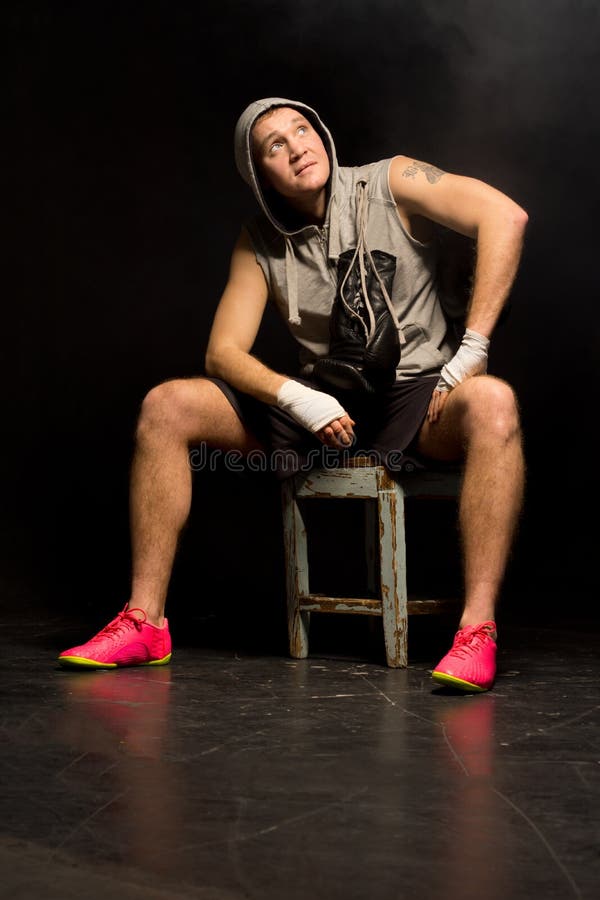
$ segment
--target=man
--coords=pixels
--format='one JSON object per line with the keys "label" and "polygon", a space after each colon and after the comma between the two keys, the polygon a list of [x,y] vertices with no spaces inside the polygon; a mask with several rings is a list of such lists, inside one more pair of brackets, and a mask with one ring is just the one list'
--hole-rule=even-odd
{"label": "man", "polygon": [[[236,164],[256,196],[262,212],[244,226],[232,254],[229,277],[214,318],[206,355],[206,378],[167,381],[150,391],[142,404],[131,476],[132,590],[128,605],[92,640],[59,655],[62,665],[97,667],[167,663],[172,652],[164,606],[179,535],[190,511],[192,485],[188,448],[198,444],[247,452],[265,447],[297,451],[297,469],[316,446],[344,452],[358,444],[384,455],[411,451],[431,460],[465,462],[459,514],[464,560],[465,603],[453,647],[433,671],[434,680],[469,691],[487,691],[494,683],[496,643],[495,607],[522,502],[524,467],[517,402],[508,383],[486,374],[488,344],[515,280],[528,216],[516,203],[489,185],[401,156],[360,167],[339,167],[331,134],[313,109],[297,101],[273,98],[251,103],[236,125]],[[456,338],[442,307],[434,235],[439,225],[473,239],[477,245],[472,290],[463,332]],[[274,372],[251,353],[268,299],[275,303],[300,346],[300,376]]]}

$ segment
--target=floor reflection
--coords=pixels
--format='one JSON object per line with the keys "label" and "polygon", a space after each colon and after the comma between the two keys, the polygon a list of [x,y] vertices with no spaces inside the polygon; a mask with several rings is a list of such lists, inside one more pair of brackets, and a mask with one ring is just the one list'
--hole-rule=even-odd
{"label": "floor reflection", "polygon": [[171,670],[167,667],[154,668],[148,667],[115,672],[102,670],[69,674],[61,681],[68,712],[72,714],[69,723],[72,739],[85,742],[91,728],[97,731],[97,727],[118,738],[121,748],[135,756],[156,759],[160,758],[168,726],[168,709],[171,681]]}
{"label": "floor reflection", "polygon": [[181,826],[181,819],[178,792],[165,756],[166,743],[169,731],[169,707],[171,688],[171,671],[168,667],[154,668],[149,667],[115,672],[101,671],[70,673],[61,680],[66,708],[58,723],[60,739],[73,748],[74,761],[62,772],[62,780],[77,790],[83,807],[83,829],[80,823],[60,841],[63,848],[87,850],[93,845],[93,854],[104,858],[126,860],[128,864],[147,866],[157,873],[170,868],[162,851],[171,845]]}
{"label": "floor reflection", "polygon": [[495,705],[495,697],[490,694],[480,697],[461,697],[444,708],[439,718],[446,742],[457,764],[468,777],[493,776],[494,758],[494,742],[493,737]]}
{"label": "floor reflection", "polygon": [[[438,719],[450,756],[447,765],[455,767],[450,802],[444,805],[446,820],[438,831],[442,838],[443,846],[436,849],[439,891],[450,900],[480,896],[481,886],[485,885],[486,900],[502,900],[511,895],[512,836],[509,821],[503,813],[501,801],[494,789],[495,759],[496,744],[494,734],[496,698],[490,694],[451,699],[441,712]],[[477,884],[477,891],[471,888]]]}

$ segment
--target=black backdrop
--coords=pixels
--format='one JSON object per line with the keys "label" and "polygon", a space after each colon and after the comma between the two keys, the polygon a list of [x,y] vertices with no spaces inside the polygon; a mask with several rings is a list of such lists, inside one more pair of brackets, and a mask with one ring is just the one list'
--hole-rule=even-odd
{"label": "black backdrop", "polygon": [[[598,348],[598,310],[596,226],[600,16],[596,0],[506,0],[228,0],[182,3],[87,2],[79,3],[6,2],[0,13],[8,68],[3,116],[5,253],[3,317],[2,566],[5,603],[64,612],[83,602],[104,618],[124,602],[128,583],[127,479],[134,425],[142,397],[158,381],[200,372],[210,322],[226,277],[230,248],[253,200],[234,169],[231,131],[244,105],[262,95],[291,96],[315,106],[333,131],[341,164],[358,164],[401,152],[492,183],[525,207],[531,215],[526,247],[509,320],[493,338],[490,370],[514,383],[521,400],[529,468],[527,503],[507,582],[506,608],[535,615],[561,610],[593,618],[594,490],[598,444],[595,407]],[[195,481],[194,509],[172,585],[171,604],[217,615],[257,590],[277,604],[282,582],[277,494],[268,484],[200,472]],[[268,314],[258,351],[276,367],[293,348],[281,324]]]}

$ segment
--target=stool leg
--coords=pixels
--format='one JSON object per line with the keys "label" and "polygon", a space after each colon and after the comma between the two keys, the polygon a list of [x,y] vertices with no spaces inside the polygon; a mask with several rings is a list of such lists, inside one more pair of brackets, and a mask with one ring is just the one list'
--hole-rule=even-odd
{"label": "stool leg", "polygon": [[368,498],[364,504],[365,546],[367,570],[367,589],[374,595],[378,595],[377,561],[378,555],[378,510],[375,501]]}
{"label": "stool leg", "polygon": [[[370,596],[379,597],[379,579],[377,569],[379,554],[379,522],[377,501],[369,497],[364,504],[364,526],[366,561],[367,590]],[[371,640],[381,640],[381,620],[379,616],[368,616],[368,629]]]}
{"label": "stool leg", "polygon": [[289,651],[292,658],[306,658],[308,654],[308,636],[310,621],[310,613],[299,611],[299,596],[309,594],[309,584],[306,529],[301,510],[295,495],[294,477],[283,481],[282,491],[284,546],[286,567],[287,618],[288,624]]}
{"label": "stool leg", "polygon": [[391,482],[385,473],[378,482],[378,499],[380,546],[380,578],[383,626],[387,663],[389,667],[407,667],[407,607],[406,554],[404,520],[404,495],[401,485]]}

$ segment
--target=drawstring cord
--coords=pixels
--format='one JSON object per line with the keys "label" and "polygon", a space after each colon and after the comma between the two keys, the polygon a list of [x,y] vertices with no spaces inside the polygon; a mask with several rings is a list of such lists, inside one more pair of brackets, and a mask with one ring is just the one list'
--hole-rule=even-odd
{"label": "drawstring cord", "polygon": [[285,235],[285,262],[286,280],[288,291],[288,297],[289,313],[288,320],[290,324],[297,325],[301,325],[301,319],[299,315],[298,302],[298,286],[297,271],[293,244],[289,236]]}
{"label": "drawstring cord", "polygon": [[[340,287],[340,297],[348,312],[358,320],[365,332],[367,342],[375,331],[376,323],[368,292],[366,281],[367,272],[365,262],[365,255],[367,256],[380,287],[386,304],[398,331],[399,341],[402,346],[406,341],[388,292],[379,272],[367,243],[366,237],[368,214],[367,181],[361,180],[357,183],[356,194],[357,244],[351,261]],[[285,267],[288,296],[288,322],[293,325],[301,325],[298,304],[298,285],[297,266],[292,239],[285,234]],[[360,278],[363,296],[368,316],[368,325],[358,313],[347,302],[345,295],[346,284],[356,262],[358,257]]]}
{"label": "drawstring cord", "polygon": [[[366,238],[368,215],[367,182],[362,180],[357,183],[356,194],[356,199],[358,231],[357,245],[350,264],[340,287],[340,297],[348,312],[360,321],[368,341],[375,331],[375,320],[366,285],[366,278],[365,253],[369,260],[373,272],[377,279],[387,306],[398,331],[399,340],[402,345],[406,342],[391,300],[385,285],[378,271]],[[346,283],[355,264],[357,256],[363,296],[369,319],[369,326],[365,323],[363,319],[348,303],[345,296]]]}

